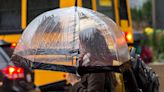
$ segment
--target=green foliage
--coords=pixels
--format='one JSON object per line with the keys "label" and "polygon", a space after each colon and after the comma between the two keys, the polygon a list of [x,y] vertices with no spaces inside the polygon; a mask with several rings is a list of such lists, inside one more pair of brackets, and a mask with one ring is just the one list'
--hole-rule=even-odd
{"label": "green foliage", "polygon": [[153,24],[152,23],[152,5],[151,0],[149,0],[145,3],[144,4],[142,8],[142,12],[141,10],[142,14],[142,18],[144,22],[145,21],[150,24],[149,25]]}
{"label": "green foliage", "polygon": [[147,2],[143,4],[143,7],[139,9],[133,8],[131,9],[132,15],[133,22],[134,21],[138,23],[143,22],[144,22],[148,24],[150,26],[152,26],[152,5],[151,0],[148,0]]}
{"label": "green foliage", "polygon": [[132,13],[132,15],[133,21],[138,22],[142,19],[142,14],[141,10],[133,9],[131,9]]}
{"label": "green foliage", "polygon": [[156,60],[161,61],[159,62],[163,62],[164,60],[164,30],[156,30],[156,35],[155,33],[156,37],[155,35],[155,40],[157,44],[155,45],[154,50]]}
{"label": "green foliage", "polygon": [[160,40],[158,45],[160,49],[161,52],[164,53],[164,31],[162,31],[160,36]]}
{"label": "green foliage", "polygon": [[164,53],[160,53],[162,54],[159,54],[159,58],[161,62],[164,62]]}
{"label": "green foliage", "polygon": [[153,40],[153,35],[151,34],[146,34],[144,31],[144,37],[145,35],[144,39],[143,44],[148,46],[152,46],[153,45],[153,41],[152,38]]}

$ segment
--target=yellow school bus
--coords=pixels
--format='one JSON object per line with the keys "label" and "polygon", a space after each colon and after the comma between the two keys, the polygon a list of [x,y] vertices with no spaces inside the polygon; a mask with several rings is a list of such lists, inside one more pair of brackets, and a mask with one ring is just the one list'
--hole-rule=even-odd
{"label": "yellow school bus", "polygon": [[[1,15],[0,16],[0,40],[3,40],[7,42],[17,42],[20,37],[22,32],[31,21],[36,17],[42,13],[46,11],[58,8],[73,6],[74,6],[75,0],[34,0],[36,1],[30,0],[11,0],[5,1],[7,0],[1,0],[0,7],[1,5],[0,11]],[[108,16],[112,18],[120,27],[123,32],[125,32],[126,37],[125,37],[128,43],[133,43],[132,26],[131,14],[130,11],[129,0],[78,0],[78,6],[89,8],[99,12],[103,13]]]}
{"label": "yellow school bus", "polygon": [[[28,24],[36,17],[42,13],[49,10],[66,7],[73,6],[75,5],[75,0],[6,0],[1,0],[0,7],[1,7],[0,10],[0,40],[3,40],[10,43],[17,43],[21,35],[21,34]],[[89,8],[102,13],[108,16],[114,20],[120,27],[120,28],[124,33],[125,31],[125,37],[129,45],[133,43],[132,26],[131,14],[130,11],[129,0],[78,0],[78,6],[83,7]],[[35,78],[34,78],[36,86],[44,86],[42,85],[58,82],[65,80],[65,73],[60,72],[56,72],[39,70],[35,70]]]}

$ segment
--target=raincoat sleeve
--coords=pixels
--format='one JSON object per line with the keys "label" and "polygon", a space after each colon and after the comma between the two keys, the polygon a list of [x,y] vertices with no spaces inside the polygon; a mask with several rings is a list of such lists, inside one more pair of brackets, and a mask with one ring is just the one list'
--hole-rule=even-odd
{"label": "raincoat sleeve", "polygon": [[24,68],[26,71],[26,69],[29,70],[31,68],[32,62],[29,61],[31,60],[29,60],[17,55],[12,55],[11,60],[14,64],[16,66]]}
{"label": "raincoat sleeve", "polygon": [[105,74],[103,73],[95,73],[91,74],[87,74],[82,77],[80,82],[79,82],[74,85],[72,86],[74,87],[72,87],[70,92],[104,92],[105,80]]}
{"label": "raincoat sleeve", "polygon": [[[45,66],[47,65],[37,62],[32,62],[32,61],[17,55],[13,55],[11,59],[11,60],[14,64],[16,66],[21,67],[26,69],[30,69],[35,68],[33,69],[38,68],[43,69],[48,66]],[[49,65],[49,67],[50,67],[50,66]]]}

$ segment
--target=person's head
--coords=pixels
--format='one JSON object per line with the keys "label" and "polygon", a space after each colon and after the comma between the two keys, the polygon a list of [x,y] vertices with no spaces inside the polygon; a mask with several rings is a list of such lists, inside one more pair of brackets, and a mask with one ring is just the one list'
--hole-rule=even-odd
{"label": "person's head", "polygon": [[79,37],[81,48],[85,51],[83,52],[90,53],[91,57],[90,55],[90,59],[95,60],[102,61],[107,62],[105,61],[110,62],[112,58],[111,55],[111,53],[109,49],[105,39],[103,35],[100,31],[100,30],[94,27],[88,27],[84,29],[79,33]]}

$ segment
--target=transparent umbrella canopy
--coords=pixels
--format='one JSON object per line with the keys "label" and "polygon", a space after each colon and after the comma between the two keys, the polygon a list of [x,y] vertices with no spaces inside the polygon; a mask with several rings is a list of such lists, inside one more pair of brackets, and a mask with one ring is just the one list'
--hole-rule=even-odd
{"label": "transparent umbrella canopy", "polygon": [[101,66],[112,65],[114,60],[121,62],[125,62],[129,60],[129,58],[128,47],[123,35],[119,28],[115,23],[115,22],[108,17],[102,14],[95,11],[93,11],[89,9],[78,7],[70,7],[68,8],[63,8],[49,11],[42,14],[35,18],[27,27],[23,33],[21,38],[17,45],[16,50],[15,48],[14,54],[32,61],[33,62],[50,63],[48,64],[65,65],[72,66],[77,60],[79,58],[83,57],[84,65],[93,66]]}

